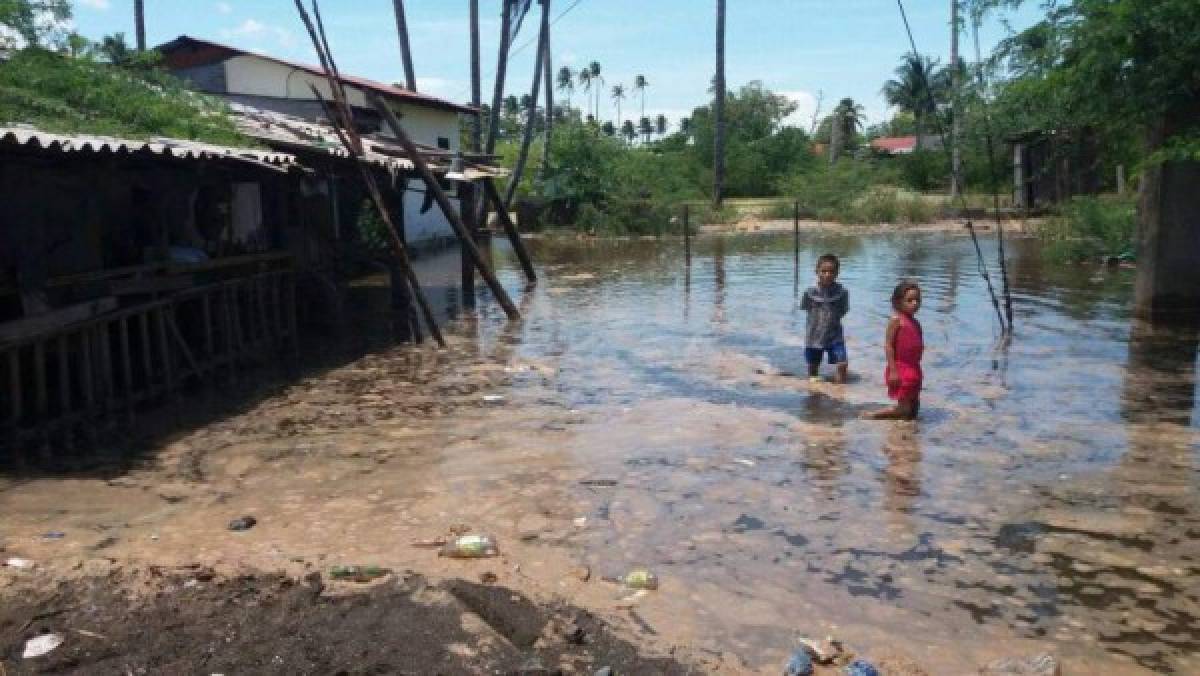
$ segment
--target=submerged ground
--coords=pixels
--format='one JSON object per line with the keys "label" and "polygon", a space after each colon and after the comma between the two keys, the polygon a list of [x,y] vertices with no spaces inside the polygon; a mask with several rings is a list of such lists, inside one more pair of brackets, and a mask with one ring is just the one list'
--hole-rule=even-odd
{"label": "submerged ground", "polygon": [[[374,662],[334,651],[323,661],[288,662],[302,650],[280,642],[278,664],[250,649],[250,627],[287,616],[320,585],[333,617],[348,616],[334,601],[362,587],[326,579],[334,564],[374,564],[394,570],[359,603],[440,608],[427,639],[393,642],[414,650],[442,638],[446,647],[411,669],[508,669],[532,656],[579,671],[614,662],[626,671],[778,671],[799,634],[836,635],[868,657],[902,656],[933,674],[971,672],[993,658],[1049,651],[1060,656],[1066,673],[1193,673],[1200,669],[1200,443],[1196,399],[1196,334],[1148,330],[1131,322],[1132,272],[1044,263],[1028,243],[1010,242],[1017,332],[1009,347],[997,346],[996,324],[970,239],[953,233],[851,236],[805,233],[797,280],[790,236],[701,238],[688,267],[679,241],[537,241],[543,282],[523,295],[514,261],[500,248],[496,262],[526,317],[508,325],[488,300],[453,324],[451,350],[391,348],[259,393],[225,418],[156,443],[137,465],[104,475],[9,476],[0,480],[2,554],[36,560],[36,570],[0,569],[8,614],[0,618],[0,657],[10,670],[39,668],[18,658],[21,643],[37,630],[106,632],[78,610],[117,587],[149,608],[123,617],[155,626],[173,611],[163,595],[191,594],[212,623],[236,615],[225,650],[218,632],[194,638],[207,646],[186,669],[233,669],[242,650],[266,671],[370,671]],[[927,392],[916,424],[863,422],[858,415],[883,402],[881,340],[890,290],[899,277],[915,277],[924,288]],[[804,318],[797,301],[818,254],[843,255],[842,281],[852,292],[847,331],[853,381],[846,386],[801,379]],[[439,537],[460,526],[497,535],[502,556],[480,561],[448,560],[411,542]],[[330,633],[331,643],[370,650],[421,625],[399,621],[388,633]],[[661,589],[635,596],[606,580],[642,564],[661,576]],[[561,625],[597,616],[588,649],[564,649]],[[492,612],[471,597],[495,589],[519,608]],[[67,611],[23,623],[55,598],[74,599]],[[228,520],[249,513],[259,522],[245,533],[226,530]],[[453,289],[433,288],[438,304],[458,306]],[[295,630],[311,645],[313,628],[298,618]],[[86,656],[66,667],[88,672]],[[88,639],[68,632],[69,649]],[[995,239],[981,241],[993,262]]]}

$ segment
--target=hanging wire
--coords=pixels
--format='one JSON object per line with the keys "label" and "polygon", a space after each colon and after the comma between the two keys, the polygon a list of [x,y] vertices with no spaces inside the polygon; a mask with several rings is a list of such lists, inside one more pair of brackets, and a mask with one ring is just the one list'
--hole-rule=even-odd
{"label": "hanging wire", "polygon": [[[1000,264],[1006,296],[1006,305],[1009,309],[1009,322],[1006,323],[999,299],[996,294],[990,275],[972,220],[967,216],[966,224],[976,251],[978,270],[984,280],[1002,332],[1005,336],[1011,333],[1011,299],[1007,296],[1008,284],[1002,245],[1003,238],[1002,231],[999,227],[1000,221],[997,192],[996,192],[994,176],[992,190],[999,238],[1001,242],[1001,257]],[[927,98],[930,109],[934,111],[933,119],[945,153],[951,160],[951,150],[944,127],[940,118],[936,113],[937,108],[927,77],[923,68],[917,71]],[[896,0],[914,58],[920,57],[910,23],[902,0]],[[960,188],[957,199],[965,213],[967,206],[962,188],[964,184],[960,178]],[[989,126],[987,130],[987,147],[991,163],[992,146]]]}

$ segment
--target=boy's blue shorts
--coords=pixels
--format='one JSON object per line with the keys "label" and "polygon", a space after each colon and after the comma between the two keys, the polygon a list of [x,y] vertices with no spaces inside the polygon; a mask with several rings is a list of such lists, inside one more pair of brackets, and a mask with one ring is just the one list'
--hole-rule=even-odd
{"label": "boy's blue shorts", "polygon": [[844,341],[837,341],[824,348],[805,348],[805,357],[808,364],[815,365],[819,365],[824,354],[828,353],[828,363],[833,364],[848,363],[848,355]]}

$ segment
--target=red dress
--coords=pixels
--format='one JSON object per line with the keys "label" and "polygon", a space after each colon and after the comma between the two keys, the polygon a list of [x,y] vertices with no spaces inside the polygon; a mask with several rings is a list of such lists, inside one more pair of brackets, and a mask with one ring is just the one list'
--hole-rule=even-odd
{"label": "red dress", "polygon": [[887,383],[889,398],[898,401],[911,401],[917,399],[920,393],[923,376],[920,364],[923,353],[923,338],[921,326],[917,320],[903,313],[898,313],[901,324],[894,337],[894,346],[895,360],[900,382],[898,386],[891,383],[890,368],[885,368],[885,383]]}

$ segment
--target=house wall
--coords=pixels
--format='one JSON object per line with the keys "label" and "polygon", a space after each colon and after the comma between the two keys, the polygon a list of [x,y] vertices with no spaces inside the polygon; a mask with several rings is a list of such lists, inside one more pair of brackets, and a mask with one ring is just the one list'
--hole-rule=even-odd
{"label": "house wall", "polygon": [[[225,93],[229,99],[278,112],[312,118],[319,114],[320,109],[310,89],[313,84],[327,100],[333,98],[326,79],[295,68],[250,55],[232,57],[224,62]],[[460,148],[458,112],[404,103],[393,103],[393,108],[404,125],[406,132],[414,142],[436,147],[444,145],[455,152]],[[405,228],[408,241],[417,246],[453,237],[453,230],[436,205],[422,215],[421,208],[424,198],[424,184],[419,180],[409,181],[409,192],[405,201]],[[353,86],[346,86],[349,105],[370,108],[363,90]],[[386,125],[380,135],[384,137],[392,136]],[[452,197],[451,202],[458,208],[458,200]]]}

